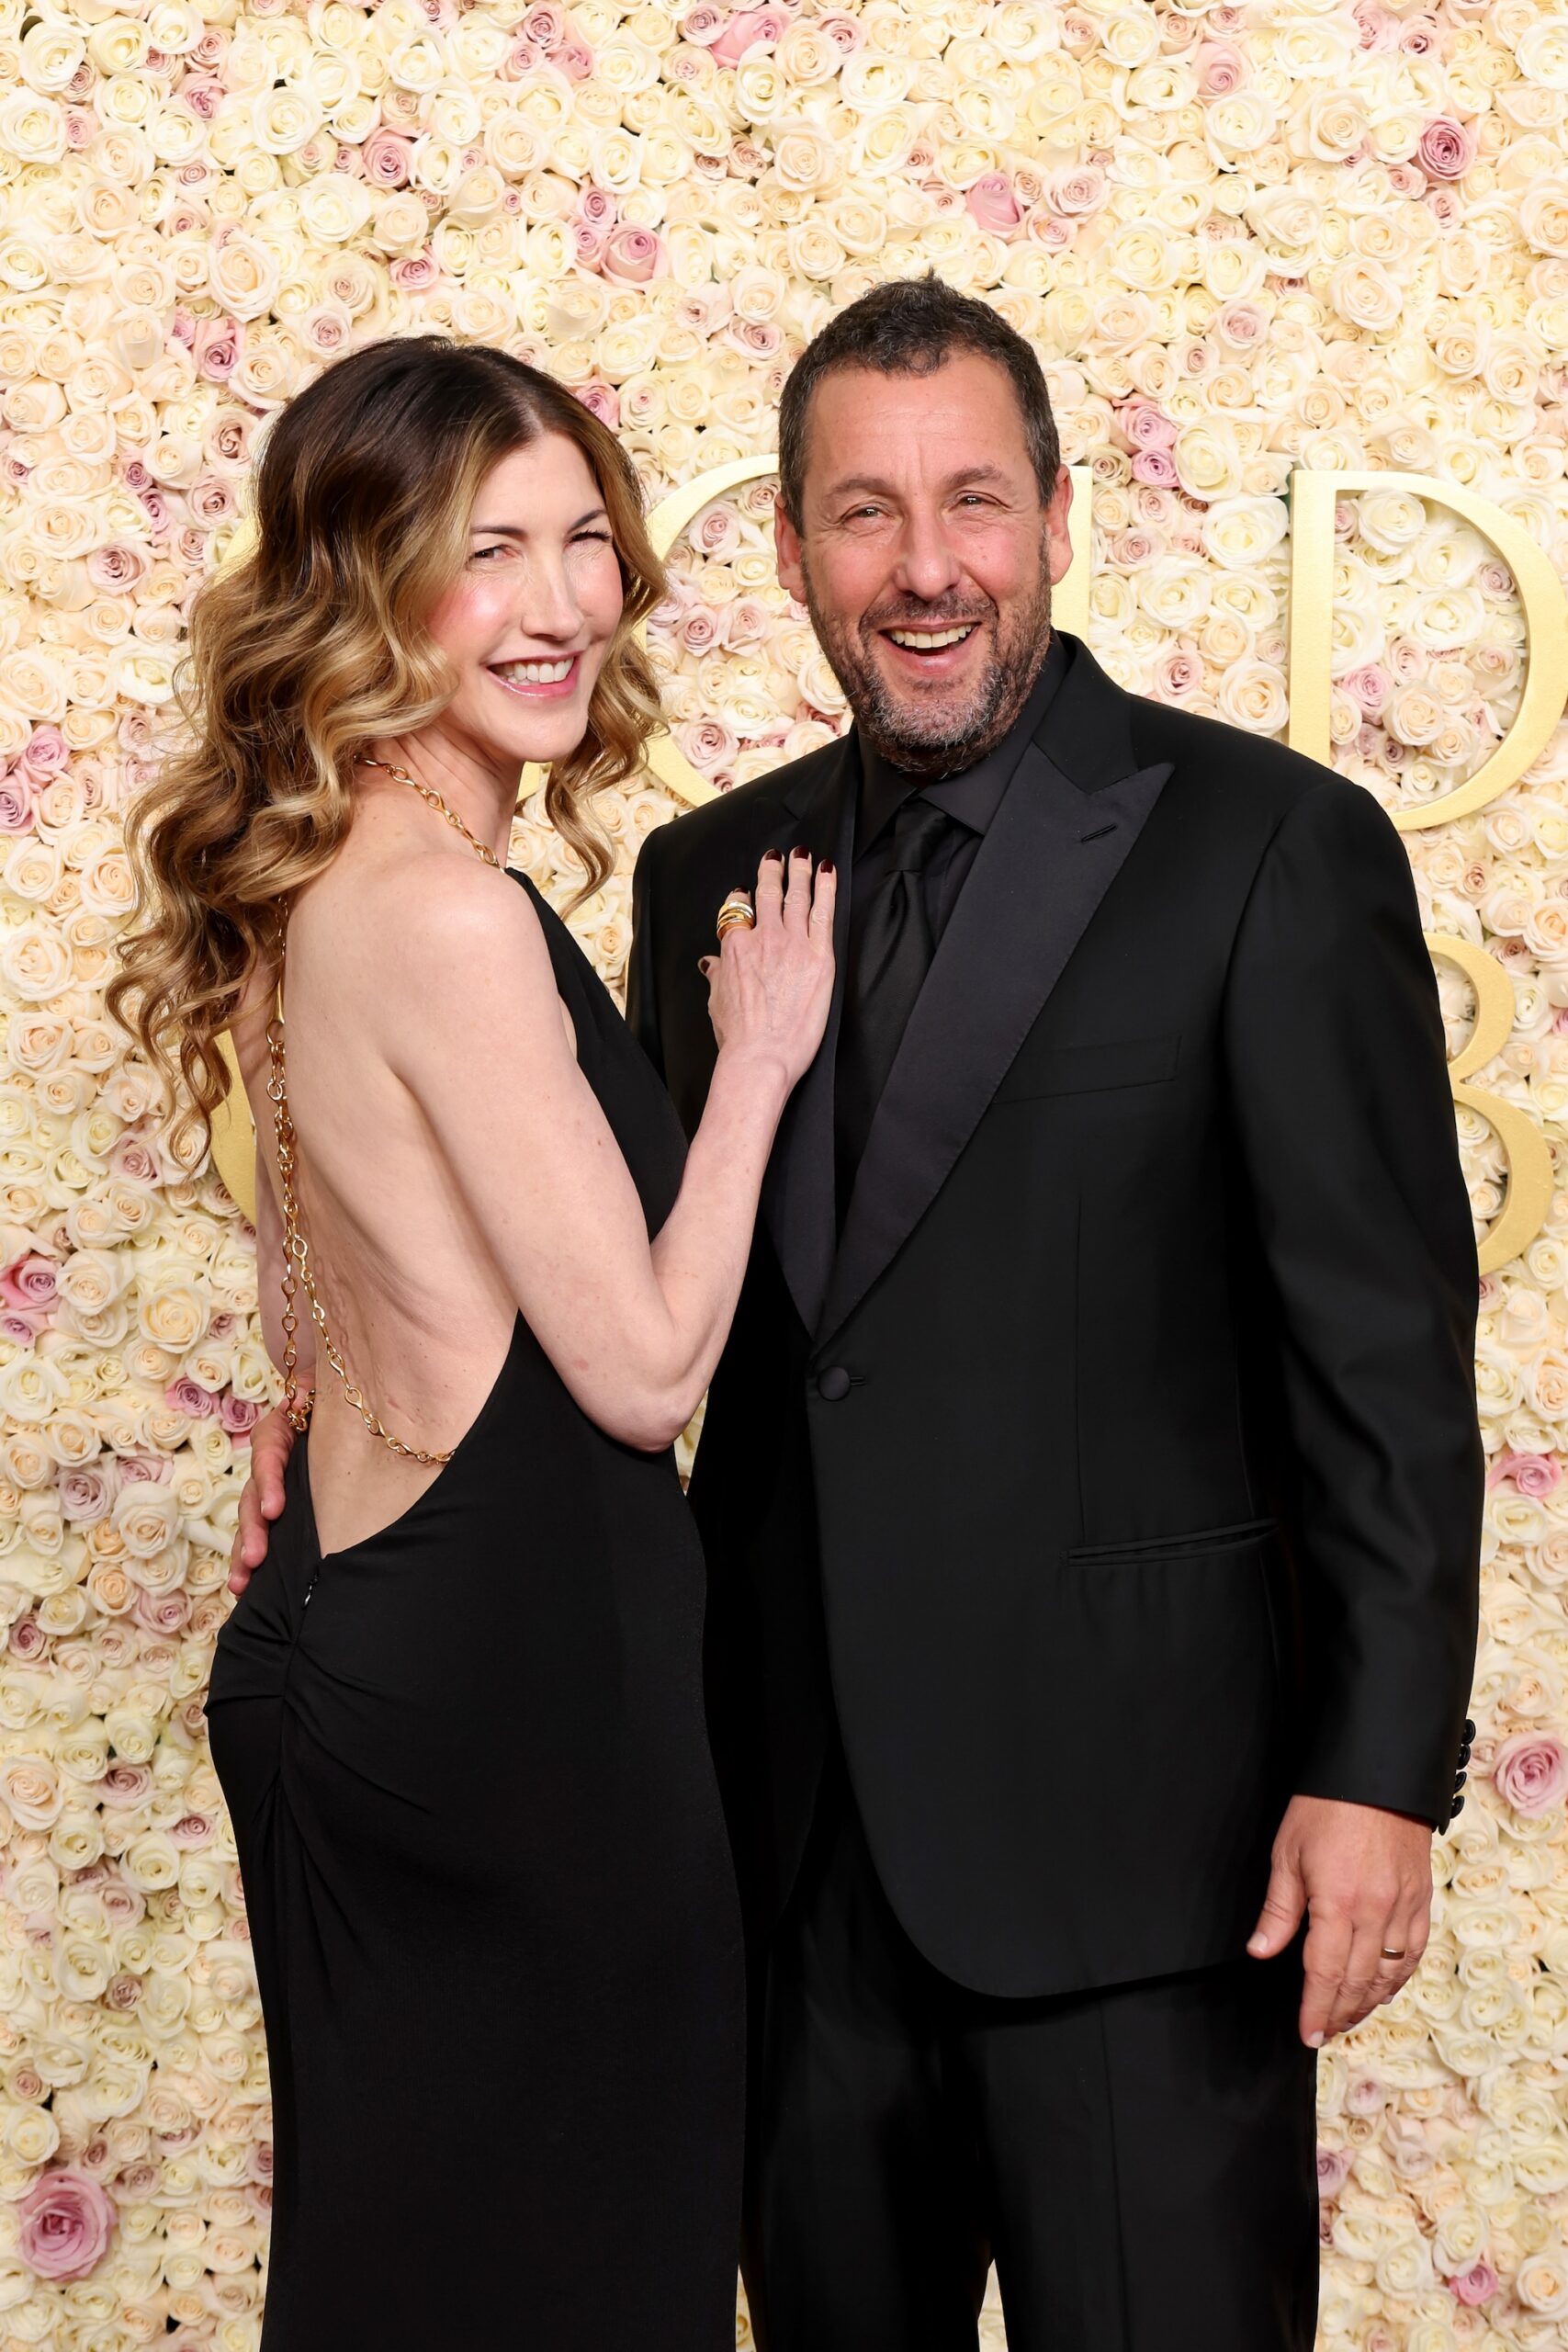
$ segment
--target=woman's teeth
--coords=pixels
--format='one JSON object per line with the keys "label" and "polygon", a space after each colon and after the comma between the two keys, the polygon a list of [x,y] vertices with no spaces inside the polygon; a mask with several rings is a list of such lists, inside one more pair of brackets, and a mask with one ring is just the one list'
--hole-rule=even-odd
{"label": "woman's teeth", "polygon": [[566,659],[551,662],[528,662],[492,665],[496,674],[508,683],[520,684],[562,683],[570,673],[576,656]]}
{"label": "woman's teeth", "polygon": [[964,640],[974,630],[975,623],[936,631],[896,629],[888,632],[893,641],[907,649],[923,651],[935,650]]}

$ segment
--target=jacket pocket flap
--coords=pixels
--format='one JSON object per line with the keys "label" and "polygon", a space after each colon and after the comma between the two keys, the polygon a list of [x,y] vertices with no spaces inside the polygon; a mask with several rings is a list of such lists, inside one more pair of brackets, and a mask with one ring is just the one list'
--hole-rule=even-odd
{"label": "jacket pocket flap", "polygon": [[998,1090],[995,1100],[1020,1099],[1154,1083],[1170,1080],[1178,1066],[1180,1037],[1177,1035],[1046,1048],[1032,1052],[1026,1042]]}
{"label": "jacket pocket flap", "polygon": [[1065,1556],[1070,1563],[1125,1563],[1130,1565],[1183,1555],[1208,1555],[1229,1550],[1246,1548],[1271,1537],[1278,1530],[1278,1521],[1269,1517],[1180,1534],[1151,1538],[1119,1544],[1069,1548]]}

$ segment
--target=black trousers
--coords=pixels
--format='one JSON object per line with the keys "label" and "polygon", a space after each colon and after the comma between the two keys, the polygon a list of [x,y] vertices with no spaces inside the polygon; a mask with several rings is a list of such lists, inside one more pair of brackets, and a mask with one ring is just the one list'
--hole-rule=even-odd
{"label": "black trousers", "polygon": [[1313,2352],[1318,2267],[1314,2054],[1298,2041],[1299,1948],[1281,1957],[1082,1994],[1017,2001],[974,1994],[937,1973],[903,1933],[879,1885],[840,1760],[835,1760],[820,1802],[800,1881],[761,1968],[754,2002],[750,2138],[743,2270],[761,2352],[973,2352],[989,2262],[996,2261],[1010,2352]]}

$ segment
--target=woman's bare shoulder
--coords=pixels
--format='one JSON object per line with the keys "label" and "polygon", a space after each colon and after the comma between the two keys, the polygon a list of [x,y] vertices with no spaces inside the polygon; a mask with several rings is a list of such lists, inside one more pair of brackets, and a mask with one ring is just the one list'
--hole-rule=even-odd
{"label": "woman's bare shoulder", "polygon": [[398,1001],[456,979],[472,981],[500,960],[515,978],[554,988],[547,946],[533,899],[510,875],[465,851],[439,848],[367,856],[334,878],[330,871],[319,886],[311,929],[374,988]]}

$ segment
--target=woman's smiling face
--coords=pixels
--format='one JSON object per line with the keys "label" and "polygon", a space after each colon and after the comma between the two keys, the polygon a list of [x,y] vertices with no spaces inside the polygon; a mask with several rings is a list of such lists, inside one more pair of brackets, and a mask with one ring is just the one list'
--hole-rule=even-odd
{"label": "woman's smiling face", "polygon": [[560,434],[544,433],[499,461],[483,482],[476,501],[464,568],[432,616],[429,629],[459,676],[458,690],[436,724],[490,763],[546,764],[566,758],[586,734],[591,695],[621,619],[624,595],[622,573],[603,496],[582,449]]}

